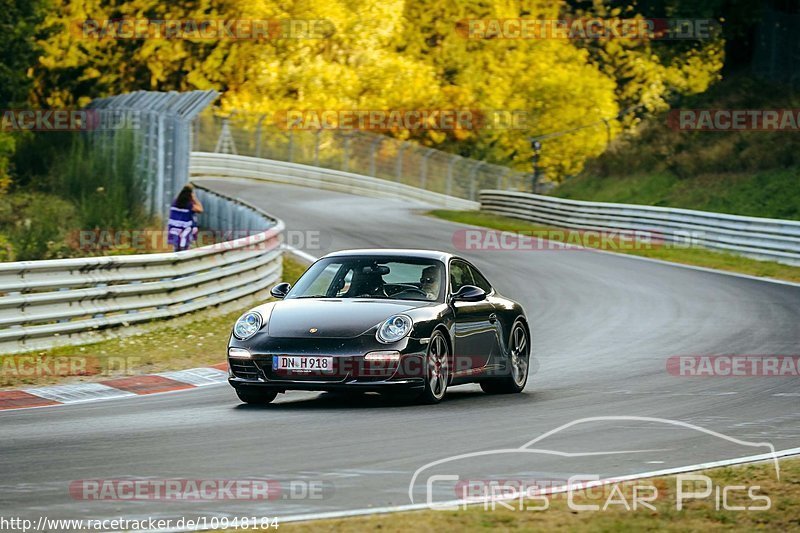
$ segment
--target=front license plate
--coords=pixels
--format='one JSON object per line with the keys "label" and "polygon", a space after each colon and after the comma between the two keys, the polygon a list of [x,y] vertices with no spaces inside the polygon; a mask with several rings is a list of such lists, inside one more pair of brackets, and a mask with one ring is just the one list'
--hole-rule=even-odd
{"label": "front license plate", "polygon": [[306,371],[333,371],[333,357],[303,356],[273,356],[273,369],[283,370]]}

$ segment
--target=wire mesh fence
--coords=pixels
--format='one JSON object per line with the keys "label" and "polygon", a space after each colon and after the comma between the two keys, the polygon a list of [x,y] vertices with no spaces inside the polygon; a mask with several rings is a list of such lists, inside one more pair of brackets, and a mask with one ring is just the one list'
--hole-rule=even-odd
{"label": "wire mesh fence", "polygon": [[233,112],[226,116],[221,116],[209,109],[198,116],[193,123],[193,151],[237,154],[321,167],[384,179],[464,199],[477,200],[480,189],[530,191],[530,174],[482,161],[474,160],[380,134],[361,131],[283,129],[267,121],[267,116]]}
{"label": "wire mesh fence", "polygon": [[188,179],[189,157],[191,145],[191,121],[219,95],[216,91],[168,92],[137,91],[132,93],[94,100],[88,107],[99,115],[98,123],[104,126],[90,132],[92,141],[116,148],[123,136],[119,132],[131,132],[136,152],[136,172],[144,182],[147,193],[147,209],[150,214],[165,215],[173,198]]}

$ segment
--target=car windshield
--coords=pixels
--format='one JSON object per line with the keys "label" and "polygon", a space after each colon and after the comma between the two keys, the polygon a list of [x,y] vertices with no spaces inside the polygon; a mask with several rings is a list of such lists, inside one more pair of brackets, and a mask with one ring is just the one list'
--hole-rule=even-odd
{"label": "car windshield", "polygon": [[353,256],[351,257],[335,257],[318,261],[302,276],[288,294],[286,299],[301,298],[369,298],[432,301],[442,301],[444,286],[444,265],[439,261],[429,259],[368,256]]}

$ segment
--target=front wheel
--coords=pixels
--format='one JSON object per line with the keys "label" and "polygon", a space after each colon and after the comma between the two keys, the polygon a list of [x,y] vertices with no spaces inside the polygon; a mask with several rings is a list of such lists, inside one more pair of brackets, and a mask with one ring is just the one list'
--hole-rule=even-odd
{"label": "front wheel", "polygon": [[240,387],[235,389],[237,395],[242,402],[249,404],[267,404],[273,401],[276,397],[278,393],[265,390],[260,390],[256,388],[248,388]]}
{"label": "front wheel", "polygon": [[509,343],[510,356],[509,357],[509,371],[507,375],[502,378],[481,382],[480,385],[484,392],[492,394],[499,394],[518,393],[523,390],[527,382],[528,374],[530,349],[527,331],[521,322],[517,321],[512,328]]}
{"label": "front wheel", "polygon": [[431,404],[439,403],[444,397],[446,393],[450,376],[449,371],[449,350],[447,342],[443,334],[439,331],[435,331],[429,341],[425,364],[426,374],[425,385],[424,389],[419,398],[422,403]]}

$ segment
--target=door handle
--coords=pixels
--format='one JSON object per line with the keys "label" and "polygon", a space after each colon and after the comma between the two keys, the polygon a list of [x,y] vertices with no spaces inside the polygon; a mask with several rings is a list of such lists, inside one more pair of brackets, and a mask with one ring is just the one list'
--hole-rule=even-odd
{"label": "door handle", "polygon": [[489,322],[491,323],[495,323],[497,320],[497,316],[495,313],[491,313],[489,316]]}

